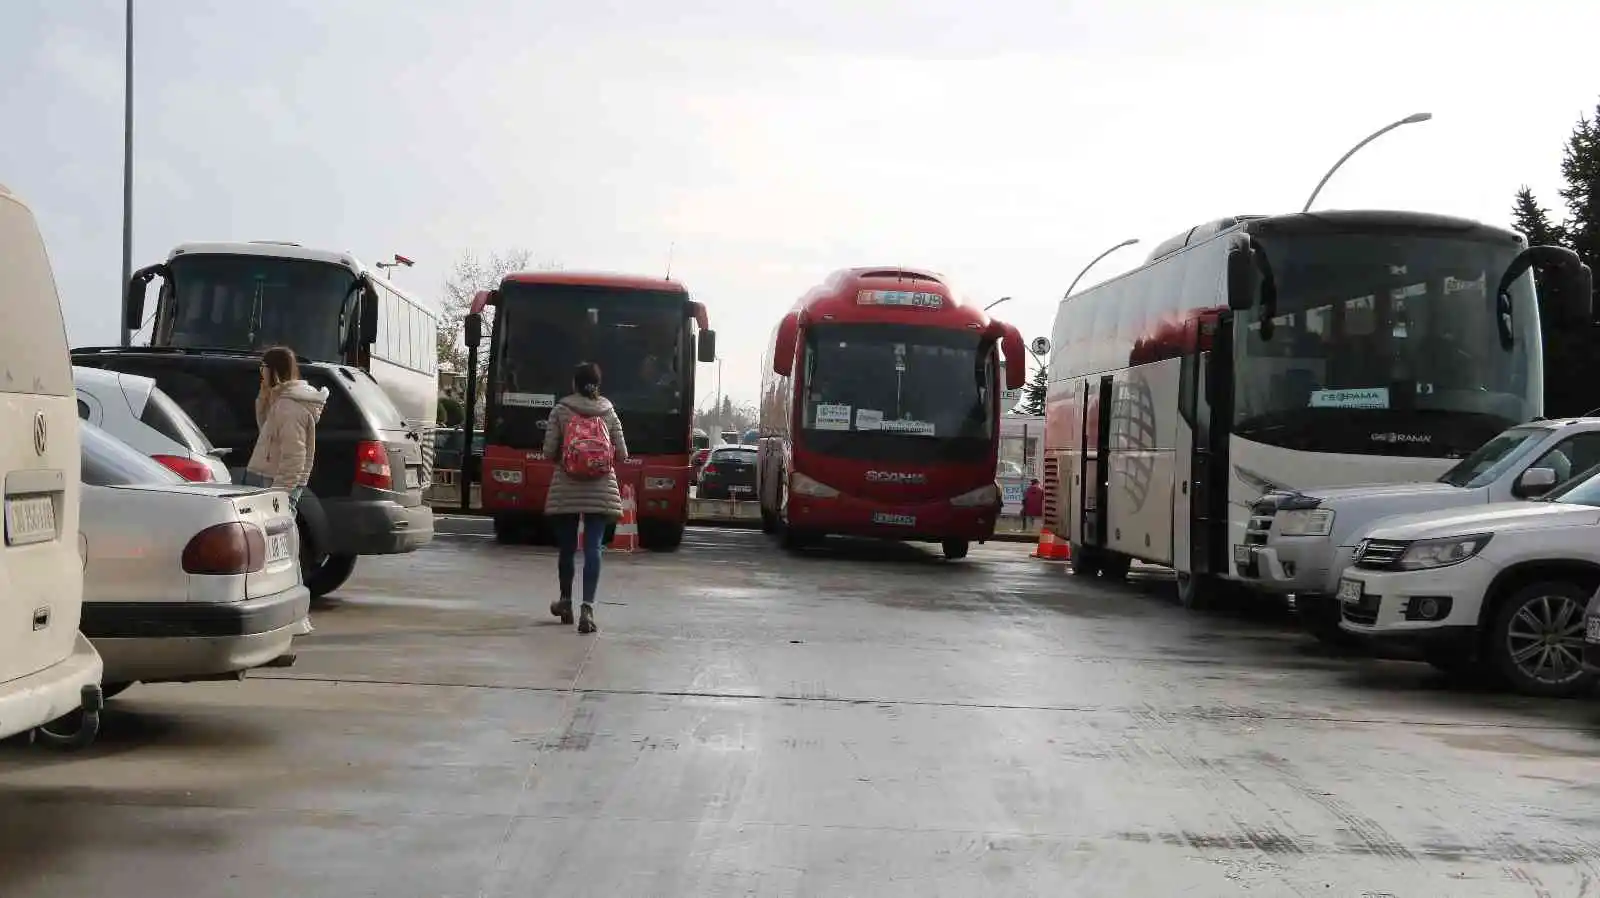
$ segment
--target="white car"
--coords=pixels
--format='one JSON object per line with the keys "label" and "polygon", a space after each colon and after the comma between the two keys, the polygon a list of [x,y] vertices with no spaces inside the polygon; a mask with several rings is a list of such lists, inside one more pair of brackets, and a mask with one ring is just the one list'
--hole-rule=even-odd
{"label": "white car", "polygon": [[1343,629],[1378,644],[1417,648],[1429,662],[1446,671],[1485,673],[1528,695],[1569,696],[1589,692],[1598,676],[1583,666],[1585,609],[1600,582],[1600,468],[1594,468],[1541,499],[1393,517],[1382,520],[1357,545],[1353,564],[1343,572],[1338,589]]}
{"label": "white car", "polygon": [[104,660],[103,691],[108,698],[135,683],[236,679],[252,668],[292,664],[292,638],[309,631],[309,592],[301,580],[295,519],[284,491],[227,484],[191,483],[88,423],[82,424],[82,549],[85,555],[82,629]]}
{"label": "white car", "polygon": [[79,416],[190,481],[227,483],[232,479],[223,459],[231,450],[215,448],[188,414],[150,378],[134,374],[74,365],[73,372]]}

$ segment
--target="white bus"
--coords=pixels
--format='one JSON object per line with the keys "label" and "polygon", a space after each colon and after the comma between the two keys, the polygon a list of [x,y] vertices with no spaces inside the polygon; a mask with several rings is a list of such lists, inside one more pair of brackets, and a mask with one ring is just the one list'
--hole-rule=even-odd
{"label": "white bus", "polygon": [[[134,332],[152,323],[150,346],[254,352],[273,345],[287,345],[307,360],[350,365],[368,370],[431,450],[438,395],[437,313],[430,304],[410,296],[347,253],[309,248],[291,243],[260,241],[236,243],[187,243],[173,249],[165,262],[136,271],[127,287],[125,326]],[[151,322],[144,319],[145,295],[149,281],[159,276],[163,281]]]}
{"label": "white bus", "polygon": [[1538,417],[1542,409],[1541,322],[1530,267],[1536,265],[1564,320],[1589,322],[1588,272],[1569,250],[1525,246],[1517,234],[1474,222],[1428,214],[1351,211],[1228,218],[1195,227],[1159,245],[1140,268],[1062,300],[1053,328],[1044,461],[1046,527],[1070,541],[1076,573],[1122,577],[1133,560],[1172,566],[1186,607],[1200,605],[1224,580],[1238,580],[1251,506],[1268,491],[1430,479],[1508,426]]}

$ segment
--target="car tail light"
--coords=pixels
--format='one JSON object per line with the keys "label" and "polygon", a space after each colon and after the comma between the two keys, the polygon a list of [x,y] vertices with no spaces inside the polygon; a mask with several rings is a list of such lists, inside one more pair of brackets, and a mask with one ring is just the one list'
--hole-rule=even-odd
{"label": "car tail light", "polygon": [[702,474],[714,474],[718,472],[717,466],[713,463],[707,463],[702,469]]}
{"label": "car tail light", "polygon": [[194,536],[185,547],[182,554],[182,568],[189,574],[215,575],[244,574],[262,570],[265,564],[266,551],[265,536],[259,528],[241,523],[227,523],[210,526]]}
{"label": "car tail light", "polygon": [[356,484],[386,491],[393,489],[393,481],[386,448],[383,443],[374,441],[363,441],[357,444],[356,456],[357,462],[355,477]]}
{"label": "car tail light", "polygon": [[184,457],[165,455],[153,455],[153,459],[188,481],[193,482],[214,482],[214,476],[210,468],[206,464]]}

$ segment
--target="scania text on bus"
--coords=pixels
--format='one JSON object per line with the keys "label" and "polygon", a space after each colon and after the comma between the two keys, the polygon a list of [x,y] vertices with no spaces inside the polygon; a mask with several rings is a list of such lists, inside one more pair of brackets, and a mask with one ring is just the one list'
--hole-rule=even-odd
{"label": "scania text on bus", "polygon": [[1589,321],[1588,273],[1569,250],[1525,246],[1517,234],[1470,221],[1421,213],[1345,211],[1222,219],[1192,228],[1159,246],[1140,268],[1062,300],[1055,320],[1048,392],[1045,461],[1046,527],[1070,540],[1077,573],[1123,576],[1132,559],[1173,566],[1185,605],[1202,603],[1220,579],[1237,580],[1250,555],[1245,532],[1251,508],[1265,493],[1346,484],[1430,479],[1507,427],[1539,416],[1542,400],[1541,321],[1530,268],[1537,265],[1564,321]]}
{"label": "scania text on bus", "polygon": [[797,547],[827,534],[938,542],[949,559],[964,557],[971,542],[991,538],[1003,502],[995,481],[1002,389],[1019,389],[1025,376],[1024,348],[1018,331],[957,298],[942,278],[932,273],[896,268],[860,268],[837,271],[802,297],[774,330],[763,373],[757,489],[764,530],[781,533],[786,546]]}
{"label": "scania text on bus", "polygon": [[496,290],[478,293],[465,323],[469,357],[468,402],[475,402],[477,353],[485,331],[485,313],[493,308],[486,390],[486,432],[481,491],[483,508],[493,514],[496,537],[504,542],[551,541],[542,513],[555,462],[542,456],[546,424],[555,404],[570,391],[573,369],[582,361],[596,362],[602,369],[603,391],[621,418],[631,459],[618,473],[620,482],[635,489],[640,543],[647,549],[670,550],[679,546],[687,521],[696,360],[715,360],[715,333],[709,329],[707,310],[677,282],[641,276],[560,272],[508,274]]}

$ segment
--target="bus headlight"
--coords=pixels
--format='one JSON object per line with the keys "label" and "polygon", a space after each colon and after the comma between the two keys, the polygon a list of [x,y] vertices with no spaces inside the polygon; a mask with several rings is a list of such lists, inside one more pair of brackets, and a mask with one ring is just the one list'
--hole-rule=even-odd
{"label": "bus headlight", "polygon": [[497,469],[492,472],[493,481],[497,483],[512,485],[521,484],[523,480],[523,472],[519,470],[505,469]]}
{"label": "bus headlight", "polygon": [[951,504],[958,507],[974,507],[989,506],[1000,504],[1000,491],[995,484],[991,483],[955,497],[950,500]]}
{"label": "bus headlight", "polygon": [[839,490],[821,483],[803,474],[791,472],[789,486],[790,492],[797,495],[821,498],[833,498],[839,496]]}
{"label": "bus headlight", "polygon": [[1335,516],[1334,510],[1328,509],[1310,509],[1278,512],[1275,529],[1279,535],[1294,537],[1310,536],[1317,537],[1329,535]]}

